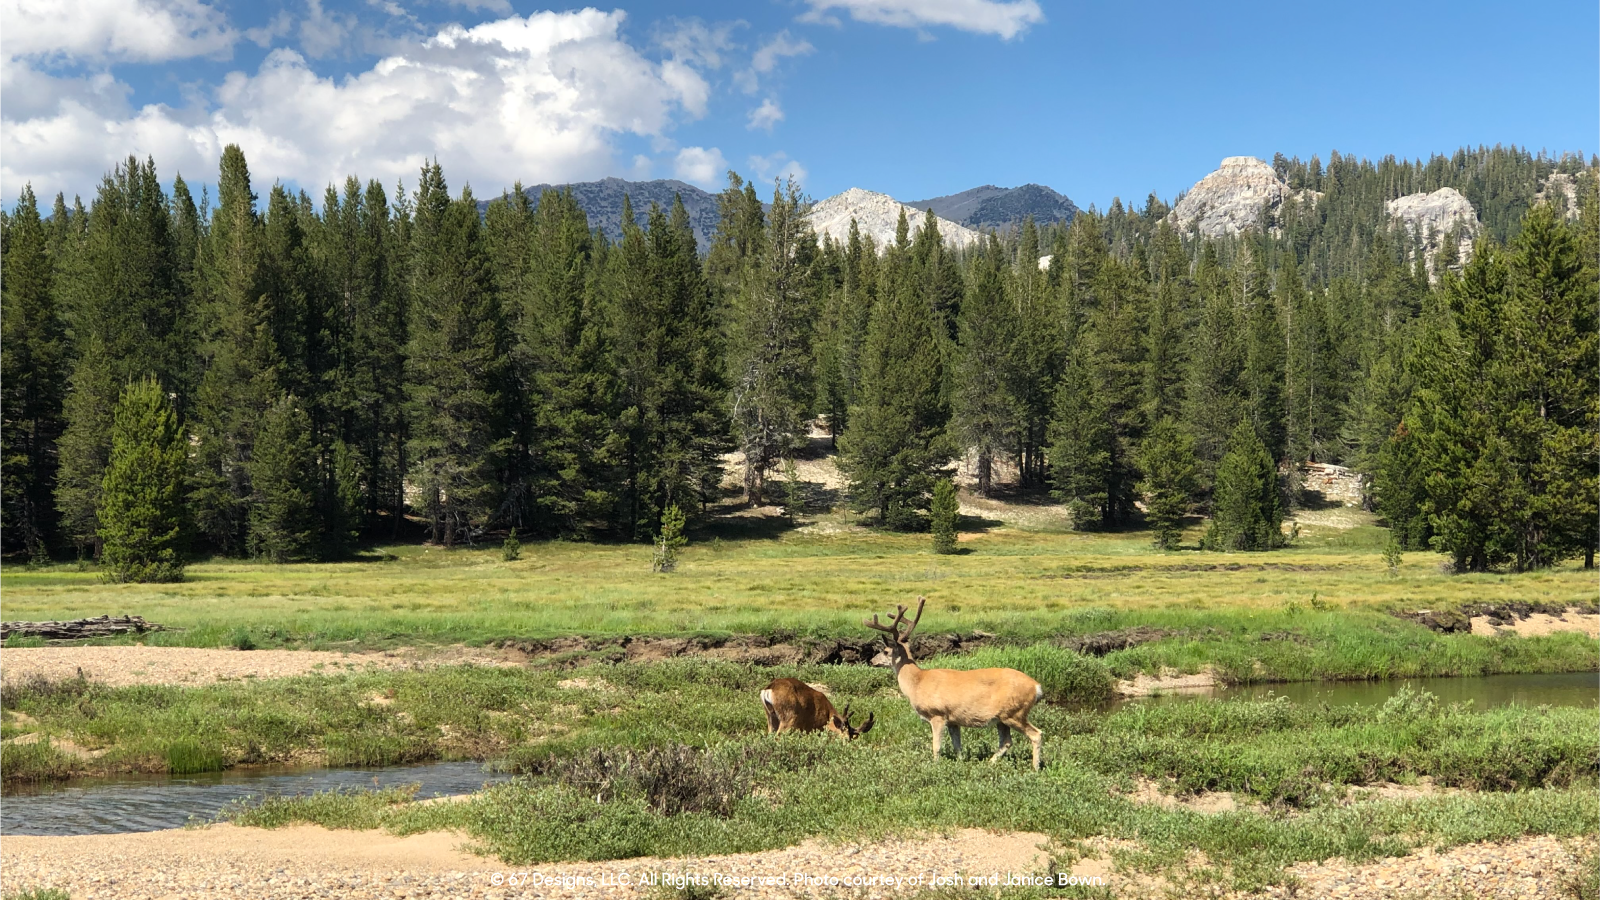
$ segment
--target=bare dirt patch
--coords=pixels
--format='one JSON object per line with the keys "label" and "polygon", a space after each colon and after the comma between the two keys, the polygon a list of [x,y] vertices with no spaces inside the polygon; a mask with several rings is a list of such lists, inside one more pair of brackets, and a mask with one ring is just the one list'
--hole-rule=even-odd
{"label": "bare dirt patch", "polygon": [[1580,632],[1592,638],[1600,638],[1600,614],[1587,613],[1574,607],[1558,615],[1537,612],[1531,613],[1525,618],[1507,620],[1486,615],[1470,617],[1471,634],[1483,636],[1492,636],[1509,633],[1524,637],[1543,636],[1561,632]]}
{"label": "bare dirt patch", "polygon": [[1141,673],[1131,680],[1118,681],[1116,691],[1124,697],[1146,697],[1161,693],[1184,692],[1199,692],[1212,690],[1219,686],[1214,673],[1208,670],[1192,674],[1185,674],[1169,669],[1163,669],[1157,677]]}
{"label": "bare dirt patch", "polygon": [[345,653],[328,651],[215,649],[126,645],[122,646],[64,646],[0,649],[0,680],[16,684],[36,677],[54,680],[81,676],[113,687],[146,684],[198,685],[250,678],[265,679],[314,674],[332,674],[372,669],[396,669],[453,664],[518,665],[516,655],[490,651],[474,651],[468,648],[446,648],[440,651],[414,650],[377,653]]}
{"label": "bare dirt patch", "polygon": [[1503,843],[1470,844],[1443,851],[1425,847],[1412,854],[1354,866],[1341,858],[1292,866],[1288,871],[1297,884],[1269,889],[1261,897],[1338,897],[1347,900],[1408,900],[1412,898],[1447,898],[1470,897],[1479,900],[1538,900],[1581,896],[1569,889],[1570,880],[1579,873],[1585,856],[1594,853],[1600,842],[1593,837],[1578,841],[1539,836]]}
{"label": "bare dirt patch", "polygon": [[[636,898],[660,891],[616,884],[619,873],[694,873],[756,878],[798,872],[820,877],[900,876],[943,874],[1038,873],[1047,866],[1046,835],[965,829],[950,835],[844,845],[815,839],[791,848],[757,853],[671,859],[644,858],[597,863],[560,863],[516,868],[467,852],[457,834],[433,833],[400,838],[377,832],[332,831],[310,826],[265,830],[219,825],[203,829],[76,837],[7,837],[0,880],[6,892],[50,885],[67,889],[73,898],[151,898],[171,896],[231,896],[256,900],[313,896],[372,897],[448,895],[454,897],[559,897]],[[837,887],[785,888],[753,886],[726,890],[723,895],[743,898],[833,895]],[[492,883],[493,874],[531,871],[543,874],[546,883],[510,890]],[[562,879],[592,879],[595,884],[561,884]],[[889,888],[871,894],[910,893]]]}
{"label": "bare dirt patch", "polygon": [[1240,804],[1231,792],[1203,792],[1192,795],[1182,796],[1164,791],[1159,783],[1149,779],[1139,778],[1136,782],[1135,790],[1126,796],[1135,803],[1158,805],[1170,809],[1184,809],[1204,814],[1230,812],[1245,808],[1262,809],[1259,803]]}

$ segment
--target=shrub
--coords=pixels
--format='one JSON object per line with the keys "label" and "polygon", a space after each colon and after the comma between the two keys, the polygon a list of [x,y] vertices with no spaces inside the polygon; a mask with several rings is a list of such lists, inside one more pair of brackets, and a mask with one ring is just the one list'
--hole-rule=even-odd
{"label": "shrub", "polygon": [[1038,681],[1044,690],[1044,699],[1052,703],[1099,704],[1110,700],[1114,690],[1114,680],[1108,668],[1099,660],[1048,644],[1037,644],[1024,647],[990,647],[981,649],[969,655],[937,657],[926,666],[966,670],[985,668],[1012,668],[1023,672]]}
{"label": "shrub", "polygon": [[751,794],[754,772],[744,761],[680,744],[668,744],[643,750],[597,747],[580,756],[548,762],[544,774],[599,802],[609,802],[630,796],[641,797],[649,808],[664,817],[688,813],[707,813],[724,819],[733,815],[737,803]]}
{"label": "shrub", "polygon": [[931,527],[934,551],[940,554],[954,554],[957,548],[956,528],[959,517],[959,500],[952,479],[940,479],[934,487],[931,510]]}
{"label": "shrub", "polygon": [[521,545],[517,535],[516,529],[512,528],[502,545],[502,556],[504,561],[510,562],[520,559]]}

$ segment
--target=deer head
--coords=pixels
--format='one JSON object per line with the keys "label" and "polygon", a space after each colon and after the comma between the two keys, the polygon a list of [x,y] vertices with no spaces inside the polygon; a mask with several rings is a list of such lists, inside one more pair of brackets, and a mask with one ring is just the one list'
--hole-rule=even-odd
{"label": "deer head", "polygon": [[850,720],[852,715],[849,703],[847,703],[843,714],[834,713],[831,718],[831,730],[840,733],[848,739],[853,739],[865,734],[871,730],[874,724],[874,713],[870,713],[859,728],[851,727]]}
{"label": "deer head", "polygon": [[908,607],[899,604],[894,619],[887,625],[880,622],[876,613],[872,619],[862,622],[865,626],[884,633],[884,640],[891,654],[894,667],[897,671],[903,666],[913,661],[909,642],[919,622],[926,602],[925,597],[919,597],[916,613],[909,626],[902,632],[901,627],[904,623]]}

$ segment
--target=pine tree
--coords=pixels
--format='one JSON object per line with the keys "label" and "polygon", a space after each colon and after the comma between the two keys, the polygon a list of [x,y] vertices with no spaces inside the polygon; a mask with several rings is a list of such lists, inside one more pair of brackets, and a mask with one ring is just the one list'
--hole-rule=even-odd
{"label": "pine tree", "polygon": [[1204,302],[1195,331],[1190,340],[1191,350],[1184,391],[1184,422],[1189,433],[1194,436],[1202,490],[1209,493],[1215,480],[1216,468],[1226,449],[1228,438],[1245,409],[1243,384],[1245,354],[1231,299],[1213,245],[1208,244],[1202,255],[1197,275]]}
{"label": "pine tree", "polygon": [[183,580],[182,542],[184,519],[183,491],[186,462],[186,442],[166,393],[153,378],[128,384],[118,402],[111,431],[111,450],[102,485],[99,514],[100,536],[104,543],[105,578],[114,582],[174,582]]}
{"label": "pine tree", "polygon": [[875,511],[881,524],[898,529],[921,528],[935,480],[944,474],[954,448],[946,433],[949,413],[945,399],[941,324],[921,291],[908,237],[909,227],[902,210],[896,242],[881,265],[882,283],[873,311],[865,345],[858,405],[852,410],[849,428],[841,438],[841,467],[848,478],[851,503],[860,511]]}
{"label": "pine tree", "polygon": [[545,191],[535,212],[529,264],[516,335],[523,353],[527,354],[531,382],[526,389],[537,403],[536,435],[531,448],[534,459],[532,495],[538,513],[534,525],[546,534],[589,538],[605,530],[617,500],[617,461],[622,454],[621,439],[610,427],[617,395],[599,290],[605,249],[589,231],[587,219],[570,192]]}
{"label": "pine tree", "polygon": [[1243,419],[1233,431],[1228,448],[1217,468],[1212,521],[1202,543],[1206,549],[1230,551],[1237,550],[1269,550],[1283,545],[1279,480],[1273,459],[1248,419]]}
{"label": "pine tree", "polygon": [[720,456],[729,446],[723,349],[719,334],[719,311],[696,254],[694,235],[681,201],[675,200],[670,217],[653,205],[646,230],[627,223],[632,206],[625,202],[623,240],[607,260],[606,285],[609,346],[618,383],[617,426],[622,443],[619,455],[619,530],[634,541],[651,539],[666,507],[675,505],[686,514],[698,500],[702,505],[722,476]]}
{"label": "pine tree", "polygon": [[287,328],[264,256],[263,224],[257,213],[246,160],[237,146],[229,144],[222,156],[218,186],[218,208],[213,215],[202,275],[209,330],[204,342],[208,365],[200,381],[196,403],[195,428],[197,440],[192,467],[190,501],[198,529],[218,552],[238,555],[246,550],[250,489],[248,467],[256,427],[281,391],[278,374],[284,362],[277,339]]}
{"label": "pine tree", "polygon": [[248,546],[251,555],[276,564],[313,556],[320,536],[317,505],[318,489],[316,463],[310,437],[311,421],[299,401],[291,395],[285,395],[269,409],[258,426],[249,472],[253,492],[250,505]]}
{"label": "pine tree", "polygon": [[1425,509],[1424,472],[1421,467],[1419,441],[1402,420],[1389,440],[1378,451],[1372,473],[1371,493],[1376,510],[1387,520],[1394,541],[1400,550],[1426,550],[1432,531]]}
{"label": "pine tree", "polygon": [[411,317],[406,362],[407,416],[409,431],[407,455],[431,525],[430,539],[449,548],[485,525],[504,494],[496,478],[497,456],[505,450],[503,423],[498,421],[504,345],[499,305],[487,271],[481,219],[469,188],[452,202],[439,164],[424,165],[418,192],[410,258]]}
{"label": "pine tree", "polygon": [[957,536],[956,531],[959,518],[959,501],[956,489],[952,479],[942,478],[935,483],[930,510],[930,517],[934,551],[939,554],[954,554],[957,549]]}
{"label": "pine tree", "polygon": [[1112,411],[1095,382],[1088,351],[1080,347],[1069,361],[1057,391],[1054,416],[1051,423],[1050,464],[1055,487],[1051,494],[1068,505],[1074,529],[1089,530],[1109,526],[1112,515],[1110,485],[1114,476],[1115,436],[1112,421]]}
{"label": "pine tree", "polygon": [[760,504],[766,479],[780,459],[807,444],[815,392],[812,344],[817,311],[817,248],[796,183],[790,182],[786,191],[775,191],[759,255],[747,260],[735,287],[730,331],[729,362],[732,385],[731,413],[737,438],[745,459],[744,484],[748,502]]}
{"label": "pine tree", "polygon": [[60,248],[56,283],[64,317],[73,339],[75,361],[69,378],[55,500],[68,536],[82,549],[99,543],[98,511],[105,467],[109,462],[113,412],[124,385],[153,375],[175,397],[177,413],[182,417],[188,397],[183,392],[195,354],[186,324],[191,320],[173,258],[169,207],[153,165],[131,158],[103,179],[90,214],[77,204],[54,239]]}
{"label": "pine tree", "polygon": [[1245,363],[1241,379],[1243,388],[1246,415],[1273,459],[1282,459],[1286,451],[1285,408],[1283,399],[1285,342],[1282,323],[1270,294],[1270,276],[1264,247],[1258,244],[1251,248],[1249,270],[1240,284],[1241,295],[1240,322],[1244,329]]}
{"label": "pine tree", "polygon": [[65,325],[59,314],[48,232],[39,215],[32,185],[25,185],[19,201],[0,232],[0,424],[0,469],[3,473],[1,532],[9,549],[23,549],[31,560],[46,560],[57,531],[54,497],[59,439],[64,426],[62,408],[70,359]]}
{"label": "pine tree", "polygon": [[1009,390],[1016,380],[1011,367],[1017,349],[1020,327],[1016,307],[1006,295],[1002,269],[1002,251],[994,235],[970,263],[967,293],[961,307],[958,325],[959,346],[954,383],[952,423],[963,448],[977,455],[977,491],[986,497],[992,495],[994,461],[1016,447],[1018,402]]}
{"label": "pine tree", "polygon": [[1193,439],[1172,418],[1164,418],[1151,427],[1140,448],[1139,466],[1143,474],[1139,489],[1144,498],[1147,520],[1155,535],[1155,545],[1160,549],[1174,549],[1179,545],[1182,521],[1188,515],[1197,487],[1198,466],[1195,456]]}

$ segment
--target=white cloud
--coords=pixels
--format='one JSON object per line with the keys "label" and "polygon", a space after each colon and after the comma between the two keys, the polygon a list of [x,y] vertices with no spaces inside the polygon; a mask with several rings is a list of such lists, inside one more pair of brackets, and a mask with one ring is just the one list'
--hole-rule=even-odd
{"label": "white cloud", "polygon": [[981,34],[992,34],[1008,40],[1044,20],[1043,12],[1036,0],[910,0],[806,0],[812,9],[802,17],[803,21],[836,24],[837,20],[827,13],[831,10],[842,10],[858,21],[917,29],[927,26],[946,26]]}
{"label": "white cloud", "polygon": [[[510,17],[468,29],[451,25],[430,38],[405,42],[369,70],[337,79],[318,76],[299,53],[284,47],[270,53],[256,73],[233,72],[212,92],[206,105],[177,109],[156,103],[134,110],[117,82],[53,78],[8,62],[4,71],[6,103],[0,137],[0,191],[13,198],[26,179],[42,192],[88,190],[111,165],[130,154],[154,156],[165,175],[179,169],[191,176],[214,172],[222,145],[240,143],[259,181],[282,178],[314,190],[352,173],[368,178],[414,180],[423,161],[438,157],[454,189],[469,181],[484,195],[514,180],[559,183],[608,175],[613,165],[613,140],[622,133],[659,138],[681,118],[703,115],[710,89],[695,70],[680,62],[651,62],[619,35],[624,13],[589,10]],[[678,169],[704,182],[721,178],[721,153],[693,148],[702,158],[679,153]],[[49,101],[19,110],[11,88],[32,79]]]}
{"label": "white cloud", "polygon": [[753,130],[759,128],[771,132],[774,126],[785,118],[784,114],[780,106],[771,98],[766,98],[759,107],[750,111],[748,118],[749,123],[747,127]]}
{"label": "white cloud", "polygon": [[802,185],[808,173],[798,161],[788,158],[784,152],[779,151],[766,156],[753,155],[748,158],[747,163],[754,176],[756,181],[767,182],[775,180],[782,182],[792,180],[798,185]]}
{"label": "white cloud", "polygon": [[761,77],[771,73],[783,58],[807,55],[814,51],[814,47],[807,41],[794,39],[787,30],[770,39],[755,51],[752,57],[750,66],[735,75],[735,80],[746,93],[753,94],[759,89]]}
{"label": "white cloud", "polygon": [[657,28],[655,42],[676,60],[714,70],[722,66],[726,55],[734,49],[732,31],[743,23],[727,22],[708,25],[700,19],[673,20]]}
{"label": "white cloud", "polygon": [[299,24],[300,47],[307,55],[315,59],[327,57],[339,49],[357,25],[354,16],[342,15],[325,10],[322,0],[307,0],[307,15]]}
{"label": "white cloud", "polygon": [[675,160],[675,175],[678,179],[711,189],[721,182],[729,168],[728,163],[718,148],[685,147],[679,151]]}
{"label": "white cloud", "polygon": [[119,61],[154,62],[201,56],[227,56],[238,36],[219,9],[194,0],[0,0],[0,21],[5,22],[0,49],[7,58],[66,58],[90,62]]}

